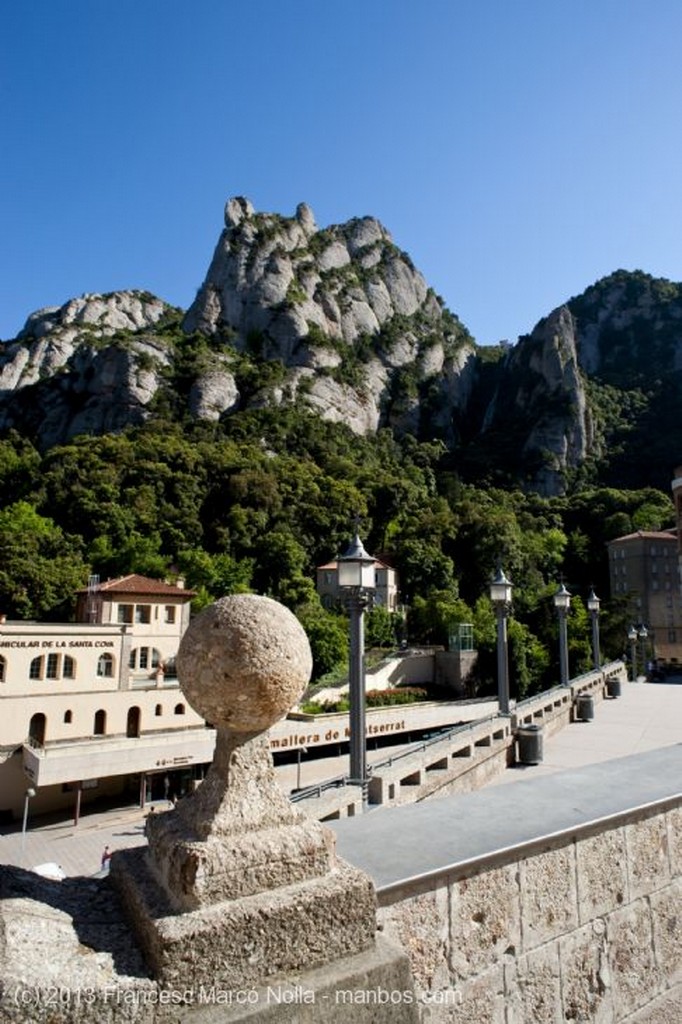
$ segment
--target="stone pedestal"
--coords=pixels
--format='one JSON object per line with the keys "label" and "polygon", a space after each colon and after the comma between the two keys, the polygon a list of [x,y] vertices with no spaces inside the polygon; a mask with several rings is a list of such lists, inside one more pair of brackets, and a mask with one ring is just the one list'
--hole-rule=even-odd
{"label": "stone pedestal", "polygon": [[293,807],[277,783],[265,732],[299,697],[308,680],[311,661],[306,635],[292,614],[271,599],[243,595],[223,599],[196,618],[182,640],[177,669],[183,691],[198,712],[217,726],[215,759],[203,784],[172,811],[148,818],[149,850],[130,850],[113,858],[111,872],[156,980],[169,989],[216,987],[222,992],[238,992],[273,978],[299,973],[374,949],[377,900],[369,877],[335,857],[334,834]]}
{"label": "stone pedestal", "polygon": [[175,913],[167,892],[156,882],[142,853],[132,850],[118,856],[112,871],[139,941],[157,981],[166,988],[175,990],[213,985],[224,992],[243,990],[273,977],[304,971],[372,948],[376,932],[375,895],[370,879],[360,871],[340,862],[326,876],[300,881],[278,888],[204,906],[195,911]]}

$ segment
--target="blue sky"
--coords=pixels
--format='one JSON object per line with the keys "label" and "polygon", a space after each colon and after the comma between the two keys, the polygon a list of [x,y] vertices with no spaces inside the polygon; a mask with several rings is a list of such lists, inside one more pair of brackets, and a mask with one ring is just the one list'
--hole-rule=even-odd
{"label": "blue sky", "polygon": [[481,344],[515,339],[562,302],[620,266],[682,280],[681,68],[682,4],[669,0],[242,0],[5,0],[0,13],[1,161],[0,220],[0,338],[14,337],[32,310],[85,293],[139,287],[186,307],[202,281],[223,224],[225,199],[246,194],[258,210],[292,215],[299,201],[310,203],[320,227],[365,215],[376,215]]}

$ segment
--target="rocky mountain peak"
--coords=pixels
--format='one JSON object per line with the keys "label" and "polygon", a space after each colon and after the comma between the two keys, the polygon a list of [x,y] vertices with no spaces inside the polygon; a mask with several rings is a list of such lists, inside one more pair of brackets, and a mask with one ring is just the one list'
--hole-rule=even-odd
{"label": "rocky mountain peak", "polygon": [[63,337],[66,330],[72,339],[84,331],[99,336],[111,335],[121,330],[138,331],[155,326],[171,307],[166,303],[149,293],[134,290],[99,294],[86,294],[71,300],[59,307],[46,307],[30,314],[17,340],[37,339],[50,334],[59,334]]}
{"label": "rocky mountain peak", "polygon": [[[463,344],[473,357],[474,344],[456,319],[446,312],[408,256],[395,246],[388,231],[373,217],[363,217],[319,230],[311,207],[299,203],[294,217],[256,212],[247,198],[235,197],[226,202],[225,224],[205,280],[183,323],[185,330],[224,336],[237,351],[280,362],[289,368],[288,392],[316,409],[323,417],[348,422],[354,430],[363,433],[398,420],[417,424],[417,396],[396,395],[396,370],[413,365],[416,389],[427,379],[444,373],[444,381],[457,362],[458,374],[469,372],[459,350]],[[451,380],[444,385],[452,398]]]}
{"label": "rocky mountain peak", "polygon": [[[556,309],[515,345],[483,351],[438,297],[378,219],[366,215],[320,229],[310,206],[300,202],[293,216],[258,212],[246,197],[233,197],[225,204],[224,225],[204,281],[186,314],[143,290],[90,294],[33,313],[16,339],[0,344],[0,432],[13,428],[32,437],[43,450],[79,435],[121,430],[160,414],[217,422],[250,409],[295,405],[365,435],[381,428],[447,443],[453,472],[478,473],[504,484],[514,482],[549,496],[566,490],[587,464],[610,464],[621,479],[627,472],[629,438],[640,425],[661,477],[679,457],[682,441],[677,412],[682,391],[682,286],[637,272],[617,271]],[[668,460],[662,433],[678,451]]]}

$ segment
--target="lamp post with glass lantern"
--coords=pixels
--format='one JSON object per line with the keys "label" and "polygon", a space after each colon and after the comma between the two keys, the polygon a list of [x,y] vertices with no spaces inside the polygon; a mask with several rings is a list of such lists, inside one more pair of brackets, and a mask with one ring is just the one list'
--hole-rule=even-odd
{"label": "lamp post with glass lantern", "polygon": [[628,634],[628,639],[630,643],[631,665],[631,681],[635,683],[637,676],[637,647],[638,631],[634,625],[630,627]]}
{"label": "lamp post with glass lantern", "polygon": [[592,628],[592,642],[593,668],[599,671],[601,663],[599,632],[599,624],[600,600],[596,595],[592,587],[587,599],[587,608],[591,618]]}
{"label": "lamp post with glass lantern", "polygon": [[357,533],[347,549],[337,560],[339,590],[349,610],[350,627],[349,678],[350,715],[350,782],[362,786],[364,795],[367,783],[365,709],[364,632],[364,613],[371,602],[375,587],[375,559],[367,553]]}
{"label": "lamp post with glass lantern", "polygon": [[570,608],[571,596],[562,581],[559,588],[554,595],[553,599],[559,622],[559,642],[560,664],[560,681],[562,686],[568,686],[569,680],[568,644],[567,635],[567,616]]}
{"label": "lamp post with glass lantern", "polygon": [[500,567],[490,585],[490,598],[495,610],[497,621],[497,664],[498,686],[498,701],[500,714],[508,715],[510,710],[509,701],[508,645],[507,632],[507,619],[511,606],[513,585],[506,577],[502,568]]}
{"label": "lamp post with glass lantern", "polygon": [[647,668],[646,645],[647,647],[648,629],[641,623],[637,632],[641,648],[641,652],[642,672],[646,677]]}

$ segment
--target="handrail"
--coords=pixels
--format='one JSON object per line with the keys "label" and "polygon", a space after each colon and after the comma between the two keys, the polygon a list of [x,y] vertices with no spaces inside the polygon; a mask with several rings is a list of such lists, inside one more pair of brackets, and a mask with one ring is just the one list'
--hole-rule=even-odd
{"label": "handrail", "polygon": [[342,775],[326,780],[323,782],[299,789],[295,792],[290,794],[290,802],[296,802],[316,796],[321,796],[323,792],[329,789],[342,787],[349,783],[349,775]]}
{"label": "handrail", "polygon": [[394,763],[411,756],[415,753],[425,750],[429,747],[446,740],[458,733],[470,732],[482,724],[495,721],[500,715],[490,715],[472,722],[459,724],[425,740],[417,741],[410,749],[389,757],[381,761],[375,762],[371,765],[371,773],[383,767],[392,767]]}

